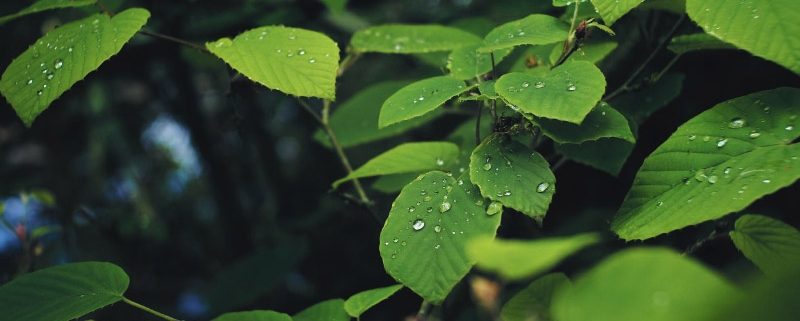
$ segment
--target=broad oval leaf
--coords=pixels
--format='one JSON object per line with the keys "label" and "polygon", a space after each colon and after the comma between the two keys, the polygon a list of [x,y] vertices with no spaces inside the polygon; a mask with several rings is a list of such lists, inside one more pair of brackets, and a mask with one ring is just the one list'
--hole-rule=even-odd
{"label": "broad oval leaf", "polygon": [[449,142],[420,142],[418,143],[405,143],[395,147],[375,157],[345,177],[334,182],[333,188],[337,187],[343,182],[357,178],[382,175],[405,173],[444,168],[456,160],[459,152],[458,146]]}
{"label": "broad oval leaf", "polygon": [[40,0],[14,14],[0,17],[0,25],[8,21],[22,16],[47,10],[60,8],[77,7],[87,6],[95,3],[98,0]]}
{"label": "broad oval leaf", "polygon": [[386,271],[400,283],[406,286],[432,304],[441,304],[450,291],[467,273],[474,263],[466,255],[466,243],[468,239],[481,236],[490,237],[494,236],[499,225],[501,215],[487,215],[484,201],[479,192],[469,181],[466,173],[457,179],[443,172],[434,171],[420,176],[405,187],[394,202],[380,235],[380,253]]}
{"label": "broad oval leaf", "polygon": [[482,52],[488,52],[500,49],[510,48],[521,45],[537,45],[548,44],[563,41],[567,38],[569,30],[568,24],[552,16],[540,14],[533,14],[521,19],[506,23],[494,29],[484,37],[484,45],[478,50]]}
{"label": "broad oval leaf", "polygon": [[686,0],[686,11],[693,20],[702,27],[705,32],[724,41],[750,52],[755,55],[775,62],[800,75],[800,42],[797,37],[800,32],[800,24],[795,23],[796,17],[800,9],[800,1],[792,0],[752,1],[727,2],[722,6],[717,0]]}
{"label": "broad oval leaf", "polygon": [[257,310],[255,311],[247,311],[226,313],[216,318],[212,319],[212,321],[292,321],[292,317],[286,314],[273,311],[261,310]]}
{"label": "broad oval leaf", "polygon": [[503,307],[501,311],[501,316],[504,321],[519,321],[538,320],[547,321],[552,320],[551,313],[551,305],[552,299],[557,292],[571,287],[571,281],[562,273],[551,273],[537,279],[524,289],[513,296]]}
{"label": "broad oval leaf", "polygon": [[611,229],[626,240],[651,238],[667,232],[721,217],[729,213],[741,210],[757,199],[795,182],[800,176],[800,144],[791,144],[800,134],[800,128],[796,128],[800,114],[800,90],[793,88],[779,88],[737,98],[720,104],[690,120],[680,127],[644,161],[620,209],[611,223]]}
{"label": "broad oval leaf", "polygon": [[499,78],[495,85],[496,92],[511,104],[516,106],[524,113],[530,113],[535,116],[548,118],[580,124],[602,97],[606,84],[605,78],[601,71],[592,63],[585,61],[569,61],[551,70],[545,77],[534,76],[524,73],[508,73]]}
{"label": "broad oval leaf", "polygon": [[[487,52],[478,52],[478,50],[483,44],[475,44],[458,48],[452,51],[448,58],[447,68],[450,72],[450,76],[459,79],[472,79],[480,76],[492,70],[492,62],[496,65],[500,63],[504,57],[505,57],[511,52],[510,48],[498,50],[491,53]],[[494,54],[494,60],[492,60],[492,54]]]}
{"label": "broad oval leaf", "polygon": [[612,137],[587,141],[577,144],[555,144],[556,151],[572,160],[595,168],[606,172],[613,176],[617,176],[630,155],[634,147],[634,142],[622,139]]}
{"label": "broad oval leaf", "polygon": [[102,63],[120,51],[122,47],[145,23],[150,15],[148,11],[140,8],[132,8],[119,13],[112,18],[104,14],[96,14],[80,20],[68,23],[51,31],[38,40],[19,56],[7,67],[0,80],[0,90],[26,126],[30,127],[37,116],[47,109],[52,102],[91,72],[98,68]]}
{"label": "broad oval leaf", "polygon": [[644,1],[640,0],[591,0],[595,8],[600,15],[607,26],[611,26],[617,20]]}
{"label": "broad oval leaf", "polygon": [[403,54],[414,53],[422,53],[438,51],[449,51],[467,45],[478,43],[482,40],[476,35],[457,28],[435,25],[418,25],[392,24],[372,27],[356,32],[352,38],[350,44],[357,52],[399,53]]}
{"label": "broad oval leaf", "polygon": [[555,237],[530,241],[493,239],[489,238],[475,238],[469,241],[467,251],[469,257],[476,261],[476,267],[485,270],[497,273],[506,280],[517,280],[531,277],[546,271],[551,268],[570,255],[582,249],[599,241],[599,235],[592,233],[588,233],[565,237]]}
{"label": "broad oval leaf", "polygon": [[722,276],[693,260],[671,250],[663,248],[633,248],[614,254],[581,276],[574,280],[571,289],[557,293],[552,308],[554,318],[563,321],[585,320],[602,321],[630,321],[647,320],[651,321],[684,320],[707,320],[732,300],[742,298],[742,293]]}
{"label": "broad oval leaf", "polygon": [[350,321],[351,317],[345,312],[345,301],[342,299],[331,299],[316,304],[292,316],[292,321],[317,321],[321,320],[330,321]]}
{"label": "broad oval leaf", "polygon": [[508,139],[502,134],[494,134],[482,142],[472,153],[470,159],[470,177],[473,183],[480,187],[481,194],[485,197],[526,214],[541,222],[546,213],[555,191],[555,178],[547,162],[542,156],[516,141]]}
{"label": "broad oval leaf", "polygon": [[677,54],[682,54],[693,51],[703,50],[726,49],[737,49],[736,47],[717,38],[705,33],[698,33],[696,34],[683,35],[672,38],[667,48]]}
{"label": "broad oval leaf", "polygon": [[361,314],[362,314],[372,307],[386,299],[395,293],[403,287],[403,285],[398,284],[391,286],[364,291],[356,294],[347,299],[344,304],[344,308],[349,315],[355,318],[359,318]]}
{"label": "broad oval leaf", "polygon": [[278,26],[268,26],[249,30],[232,39],[222,38],[214,42],[206,42],[206,48],[213,54],[219,57],[235,69],[250,79],[267,87],[290,95],[321,98],[335,100],[335,84],[339,60],[339,49],[336,43],[324,34],[308,30]]}
{"label": "broad oval leaf", "polygon": [[737,248],[742,251],[745,256],[756,264],[766,275],[775,276],[795,271],[800,264],[800,232],[793,227],[783,222],[762,215],[744,215],[735,221],[735,228],[729,234]]}
{"label": "broad oval leaf", "polygon": [[439,76],[418,81],[406,86],[399,90],[387,99],[382,105],[378,122],[379,129],[395,123],[411,119],[415,117],[421,116],[432,111],[453,97],[469,90],[473,86],[466,86],[463,80],[447,76]]}
{"label": "broad oval leaf", "polygon": [[532,117],[532,121],[538,124],[542,130],[542,133],[559,143],[568,143],[575,144],[587,141],[597,140],[601,138],[619,138],[634,144],[635,139],[627,120],[624,116],[604,102],[600,102],[584,119],[580,125],[568,122],[549,119]]}
{"label": "broad oval leaf", "polygon": [[0,289],[0,306],[5,307],[0,315],[1,321],[37,320],[65,321],[75,319],[100,308],[110,305],[123,299],[123,295],[129,284],[129,279],[126,273],[119,267],[111,263],[99,262],[82,262],[61,265],[40,270],[24,275],[5,284]]}

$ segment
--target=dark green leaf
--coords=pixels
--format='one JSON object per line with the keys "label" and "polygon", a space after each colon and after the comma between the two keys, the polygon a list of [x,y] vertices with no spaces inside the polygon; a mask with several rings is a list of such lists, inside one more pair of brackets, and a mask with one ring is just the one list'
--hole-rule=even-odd
{"label": "dark green leaf", "polygon": [[320,0],[330,11],[336,14],[339,14],[343,12],[347,4],[348,0]]}
{"label": "dark green leaf", "polygon": [[453,97],[467,91],[473,87],[466,86],[463,80],[447,76],[439,76],[418,81],[402,88],[387,99],[382,105],[379,117],[378,127],[382,128],[395,123],[421,116],[434,110]]}
{"label": "dark green leaf", "polygon": [[688,52],[702,50],[727,49],[736,49],[736,47],[708,34],[702,33],[697,34],[683,35],[675,37],[671,40],[667,48],[677,54],[682,54]]}
{"label": "dark green leaf", "polygon": [[350,44],[356,51],[365,52],[398,53],[404,54],[411,53],[421,53],[437,51],[449,51],[467,45],[481,42],[480,38],[471,33],[456,28],[437,25],[410,25],[396,24],[394,25],[381,25],[358,31],[353,36]]}
{"label": "dark green leaf", "polygon": [[537,45],[548,44],[563,41],[567,38],[569,30],[569,25],[562,21],[549,15],[534,14],[521,19],[506,23],[496,28],[484,37],[484,45],[479,50],[482,52],[488,52],[503,49],[510,48],[521,45]]}
{"label": "dark green leaf", "polygon": [[570,288],[571,284],[568,278],[562,273],[552,273],[539,278],[524,289],[512,297],[503,307],[501,311],[501,316],[504,321],[524,321],[535,320],[548,321],[552,320],[550,309],[552,299],[556,292]]}
{"label": "dark green leaf", "polygon": [[538,124],[541,128],[543,133],[558,143],[563,143],[578,144],[586,141],[597,140],[601,138],[619,138],[634,144],[635,140],[625,117],[606,103],[601,102],[589,113],[580,125],[568,122],[532,117],[532,121]]}
{"label": "dark green leaf", "polygon": [[667,73],[656,82],[649,86],[645,87],[638,91],[625,94],[617,97],[610,102],[613,107],[618,110],[629,116],[638,123],[642,123],[645,120],[653,113],[666,105],[681,93],[684,74],[674,73]]}
{"label": "dark green leaf", "polygon": [[98,0],[40,0],[31,5],[14,14],[0,17],[0,24],[4,24],[6,22],[17,18],[26,15],[52,9],[74,7],[88,6],[95,3]]}
{"label": "dark green leaf", "polygon": [[[471,79],[479,77],[492,70],[492,58],[490,52],[478,52],[477,50],[483,44],[476,44],[461,47],[452,51],[448,58],[448,62],[447,67],[450,72],[450,76],[459,79]],[[501,62],[503,58],[511,52],[510,48],[498,50],[493,52],[495,65]]]}
{"label": "dark green leaf", "polygon": [[[579,50],[571,55],[566,61],[578,60],[587,61],[594,63],[597,63],[610,54],[618,45],[616,42],[606,41],[607,42],[590,43],[581,46]],[[549,56],[550,64],[555,64],[563,53],[563,46],[554,46]]]}
{"label": "dark green leaf", "polygon": [[333,299],[321,302],[320,302],[292,316],[292,321],[318,321],[322,320],[329,321],[350,321],[351,319],[345,310],[345,301],[342,299]]}
{"label": "dark green leaf", "polygon": [[366,311],[372,307],[386,299],[402,288],[403,286],[399,284],[386,287],[373,289],[361,292],[350,297],[344,304],[344,308],[351,317],[358,318]]}
{"label": "dark green leaf", "polygon": [[212,319],[212,321],[292,321],[292,318],[286,314],[273,311],[246,311],[242,312],[233,312],[224,314],[216,318]]}
{"label": "dark green leaf", "polygon": [[345,177],[334,182],[333,188],[337,187],[343,182],[357,178],[382,175],[405,173],[444,168],[454,162],[458,155],[458,148],[455,144],[447,142],[422,142],[418,143],[406,143],[395,147],[375,157]]}
{"label": "dark green leaf", "polygon": [[735,221],[735,229],[729,233],[735,245],[746,257],[752,261],[766,274],[770,276],[776,276],[790,272],[800,266],[800,232],[793,227],[783,222],[762,215],[744,215]]}
{"label": "dark green leaf", "polygon": [[591,0],[597,11],[601,16],[606,25],[611,26],[617,20],[644,1],[640,0]]}
{"label": "dark green leaf", "polygon": [[602,138],[597,140],[587,141],[577,144],[556,144],[556,150],[568,158],[575,161],[604,171],[614,176],[617,176],[633,150],[634,144],[629,141],[617,138]]}

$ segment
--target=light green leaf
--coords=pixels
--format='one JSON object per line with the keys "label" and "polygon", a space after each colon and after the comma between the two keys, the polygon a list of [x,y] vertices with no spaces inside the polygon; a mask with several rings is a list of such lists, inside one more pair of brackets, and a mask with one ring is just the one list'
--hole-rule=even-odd
{"label": "light green leaf", "polygon": [[403,287],[402,285],[399,284],[386,287],[373,289],[361,292],[350,297],[344,304],[344,308],[351,317],[358,318],[362,314],[372,307],[386,299],[395,293]]}
{"label": "light green leaf", "polygon": [[727,49],[737,49],[736,47],[717,38],[705,33],[696,33],[698,34],[693,34],[677,36],[671,39],[671,40],[667,47],[671,51],[677,54],[683,54],[687,52],[702,50]]}
{"label": "light green leaf", "polygon": [[353,36],[350,43],[354,50],[361,52],[399,53],[403,54],[414,53],[423,53],[437,51],[449,51],[467,45],[478,43],[482,40],[474,34],[456,28],[437,25],[417,25],[393,24],[372,27],[356,32]]}
{"label": "light green leaf", "polygon": [[500,215],[487,215],[484,201],[476,187],[469,182],[468,175],[464,174],[457,179],[442,172],[435,171],[422,175],[405,187],[394,202],[380,236],[380,253],[386,271],[399,282],[403,284],[432,304],[441,304],[450,291],[469,271],[474,262],[466,256],[466,241],[471,238],[483,236],[488,237],[494,236],[500,222]]}
{"label": "light green leaf", "polygon": [[416,172],[397,174],[383,175],[377,178],[371,187],[376,190],[386,193],[394,193],[398,192],[406,185],[424,172],[421,171],[420,172]]}
{"label": "light green leaf", "polygon": [[628,93],[617,97],[610,102],[613,107],[633,119],[637,124],[643,122],[654,112],[665,106],[681,93],[684,74],[674,73],[667,73],[656,82],[637,91]]}
{"label": "light green leaf", "polygon": [[542,156],[516,141],[507,139],[504,134],[494,134],[482,142],[473,152],[470,158],[470,177],[473,183],[479,186],[483,196],[534,218],[540,223],[546,213],[555,190],[555,178],[547,162]]}
{"label": "light green leaf", "polygon": [[614,176],[617,176],[630,155],[634,147],[634,143],[630,141],[617,138],[599,138],[601,139],[587,141],[577,144],[555,144],[556,151],[570,159],[606,172]]}
{"label": "light green leaf", "polygon": [[567,6],[575,2],[579,2],[584,3],[582,2],[586,2],[589,0],[581,0],[577,1],[567,0],[552,0],[552,2],[553,6],[558,7],[562,7]]}
{"label": "light green leaf", "polygon": [[592,233],[574,235],[570,237],[555,237],[530,241],[493,239],[489,238],[474,238],[468,242],[467,251],[469,257],[476,261],[476,266],[481,269],[497,273],[506,280],[516,280],[528,278],[544,272],[553,267],[565,258],[582,249],[599,241],[599,236]]}
{"label": "light green leaf", "polygon": [[[329,117],[329,123],[341,147],[346,148],[398,135],[429,122],[442,115],[442,111],[438,109],[424,115],[390,125],[382,128],[378,128],[378,120],[380,112],[381,103],[398,90],[410,83],[406,81],[392,81],[375,84],[360,91],[341,105],[337,107],[334,113]],[[315,133],[314,138],[330,148],[330,142],[322,129]]]}
{"label": "light green leaf", "polygon": [[292,316],[292,321],[318,321],[322,320],[329,321],[350,321],[351,319],[345,310],[345,301],[342,299],[331,299],[316,304]]}
{"label": "light green leaf", "polygon": [[539,278],[524,289],[512,297],[503,307],[501,311],[501,316],[504,321],[520,321],[537,320],[548,321],[552,320],[550,309],[552,299],[556,292],[571,288],[571,283],[567,277],[562,273],[551,273]]}
{"label": "light green leaf", "polygon": [[343,12],[347,4],[348,0],[320,0],[329,10],[335,14],[339,14]]}
{"label": "light green leaf", "polygon": [[[472,79],[480,76],[492,70],[492,58],[490,52],[479,52],[476,50],[483,45],[479,43],[472,45],[464,46],[456,49],[451,52],[448,58],[447,68],[450,72],[450,76],[459,79]],[[502,60],[505,57],[511,52],[510,48],[493,51],[495,65],[499,64]]]}
{"label": "light green leaf", "polygon": [[567,38],[569,30],[568,24],[552,16],[540,14],[533,14],[522,19],[506,23],[496,28],[484,37],[484,46],[478,50],[482,52],[488,52],[500,49],[510,48],[521,45],[537,45],[548,44],[563,41]]}
{"label": "light green leaf", "polygon": [[383,175],[404,173],[444,168],[453,162],[458,157],[458,148],[455,144],[447,142],[421,142],[417,143],[405,143],[395,147],[375,157],[345,177],[334,182],[332,188],[337,188],[341,183],[356,178]]}
{"label": "light green leaf", "polygon": [[51,103],[75,84],[97,68],[106,60],[120,51],[123,45],[145,24],[150,14],[144,9],[135,8],[123,11],[112,18],[104,14],[96,14],[80,20],[68,23],[51,31],[38,40],[9,65],[0,79],[0,90],[26,126],[30,127],[37,116],[49,107]]}
{"label": "light green leaf", "polygon": [[552,309],[554,318],[561,321],[589,320],[598,321],[631,321],[645,320],[652,321],[685,320],[707,320],[723,307],[731,300],[741,298],[742,293],[722,276],[715,273],[701,264],[669,249],[659,248],[633,248],[612,255],[583,275],[574,280],[571,289],[557,293],[554,299]]}
{"label": "light green leaf", "polygon": [[[571,55],[566,61],[579,60],[588,61],[593,63],[597,63],[610,54],[618,45],[616,42],[606,41],[605,42],[591,43],[582,45],[579,50]],[[563,46],[555,46],[554,45],[549,57],[551,65],[556,63],[563,53]]]}
{"label": "light green leaf", "polygon": [[548,118],[580,124],[601,98],[605,91],[606,81],[601,71],[592,63],[585,61],[569,61],[555,68],[543,77],[532,76],[524,73],[508,73],[499,78],[495,85],[496,92],[511,104],[516,106],[524,113],[530,113],[535,116]]}
{"label": "light green leaf", "polygon": [[793,88],[779,88],[736,98],[720,104],[692,119],[680,127],[644,161],[620,209],[611,223],[612,230],[625,240],[650,238],[667,232],[721,217],[729,213],[741,210],[757,199],[795,182],[800,176],[800,144],[791,144],[800,134],[800,128],[796,128],[800,111],[800,90]]}
{"label": "light green leaf", "polygon": [[775,62],[800,75],[800,41],[797,40],[800,33],[800,25],[795,22],[797,14],[800,10],[800,1],[792,0],[751,1],[731,2],[721,6],[717,0],[686,0],[686,10],[690,17],[702,27],[705,32],[724,41],[750,52],[755,55]]}
{"label": "light green leaf", "polygon": [[478,89],[481,95],[472,95],[464,97],[459,97],[459,101],[484,100],[494,99],[498,99],[499,97],[496,92],[494,87],[496,81],[492,80],[482,82],[478,85]]}
{"label": "light green leaf", "polygon": [[461,80],[447,76],[440,76],[417,81],[399,90],[385,101],[382,106],[379,117],[378,126],[380,128],[399,122],[423,115],[432,111],[453,97],[467,91],[473,87],[467,85]]}
{"label": "light green leaf", "polygon": [[752,261],[767,275],[776,276],[793,271],[800,265],[800,232],[793,227],[783,222],[762,215],[744,215],[735,221],[735,230],[728,232],[737,248],[742,251],[745,256]]}
{"label": "light green leaf", "polygon": [[31,5],[14,14],[0,17],[0,24],[4,24],[6,22],[22,16],[47,10],[61,8],[76,7],[87,6],[95,3],[98,0],[40,0]]}
{"label": "light green leaf", "polygon": [[640,0],[592,0],[593,4],[607,26],[611,26],[617,20],[644,1]]}
{"label": "light green leaf", "polygon": [[206,48],[213,54],[219,57],[235,69],[250,79],[267,87],[290,95],[321,98],[335,100],[335,83],[339,60],[339,49],[335,42],[325,35],[314,31],[278,26],[268,26],[249,30],[232,39],[222,38],[214,42],[206,42]]}
{"label": "light green leaf", "polygon": [[266,311],[259,310],[255,311],[250,311],[236,312],[226,313],[216,318],[212,319],[212,321],[292,321],[292,318],[286,314],[273,311]]}
{"label": "light green leaf", "polygon": [[71,320],[103,307],[110,305],[123,299],[123,295],[129,284],[129,278],[121,268],[110,263],[100,262],[82,262],[61,265],[40,270],[24,275],[9,282],[0,287],[0,306],[5,307],[0,315],[0,321],[38,320],[61,321]]}
{"label": "light green leaf", "polygon": [[606,103],[600,102],[586,117],[580,125],[568,122],[561,121],[543,118],[531,117],[532,121],[540,126],[542,133],[559,143],[568,143],[575,144],[587,141],[613,137],[622,139],[631,143],[635,143],[635,138],[631,131],[626,118],[621,114]]}
{"label": "light green leaf", "polygon": [[731,300],[726,308],[716,310],[718,318],[710,319],[716,321],[749,321],[758,320],[781,321],[796,321],[800,311],[798,303],[797,291],[800,287],[800,266],[795,266],[791,273],[772,277],[766,277],[758,278],[745,289],[745,296],[738,300]]}

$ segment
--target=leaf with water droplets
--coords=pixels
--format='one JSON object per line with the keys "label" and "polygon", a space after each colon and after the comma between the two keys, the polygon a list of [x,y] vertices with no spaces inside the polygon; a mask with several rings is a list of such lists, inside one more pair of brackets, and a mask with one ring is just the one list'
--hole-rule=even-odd
{"label": "leaf with water droplets", "polygon": [[274,311],[266,310],[256,310],[252,311],[232,312],[223,314],[211,320],[212,321],[293,321],[292,317],[286,314]]}
{"label": "leaf with water droplets", "polygon": [[534,218],[540,223],[546,213],[555,191],[555,178],[547,162],[542,156],[516,141],[507,139],[504,134],[494,134],[482,142],[472,153],[470,160],[470,178],[480,189],[482,195],[494,201],[500,202],[503,206],[512,208]]}
{"label": "leaf with water droplets", "polygon": [[[490,52],[478,52],[477,50],[483,44],[475,44],[458,48],[452,51],[448,58],[447,68],[450,72],[450,76],[460,79],[472,79],[480,76],[492,70],[492,58]],[[495,65],[500,63],[504,57],[511,52],[510,48],[493,51]]]}
{"label": "leaf with water droplets", "polygon": [[516,294],[502,307],[501,314],[502,320],[507,321],[551,320],[552,320],[550,311],[552,299],[556,292],[567,290],[571,287],[571,281],[562,273],[551,273],[537,279],[525,288]]}
{"label": "leaf with water droplets", "polygon": [[523,73],[508,73],[499,78],[495,85],[496,92],[511,104],[517,106],[524,113],[529,113],[535,116],[548,118],[580,124],[601,98],[605,90],[606,82],[603,74],[594,64],[586,61],[569,61],[551,70],[545,77],[538,77]]}
{"label": "leaf with water droplets", "polygon": [[636,7],[644,1],[640,0],[592,0],[593,4],[607,26],[611,26],[617,20]]}
{"label": "leaf with water droplets", "polygon": [[580,125],[568,122],[536,117],[529,117],[533,122],[539,125],[545,135],[553,139],[555,142],[576,144],[592,140],[597,140],[601,138],[619,138],[631,143],[635,143],[635,139],[630,129],[627,119],[621,114],[606,103],[600,102],[584,119]]}
{"label": "leaf with water droplets", "polygon": [[334,182],[332,188],[336,188],[343,182],[357,178],[373,176],[414,172],[441,168],[453,162],[458,156],[458,146],[449,142],[419,142],[415,143],[405,143],[395,147],[369,160],[363,165],[345,177]]}
{"label": "leaf with water droplets", "polygon": [[98,0],[40,0],[14,14],[0,17],[0,24],[4,24],[6,22],[25,15],[36,13],[47,10],[60,8],[77,7],[87,6],[95,3]]}
{"label": "leaf with water droplets", "polygon": [[321,320],[330,321],[349,321],[352,319],[345,310],[345,301],[342,299],[331,299],[315,304],[292,316],[290,321],[317,321]]}
{"label": "leaf with water droplets", "polygon": [[402,285],[398,284],[396,285],[368,290],[358,293],[348,298],[344,304],[344,308],[351,317],[358,318],[367,310],[391,296],[403,287]]}
{"label": "leaf with water droplets", "polygon": [[[404,187],[393,203],[380,235],[380,254],[387,273],[432,304],[440,305],[455,285],[468,273],[474,262],[466,256],[466,240],[479,236],[494,237],[500,222],[500,215],[486,215],[486,205],[477,188],[471,184],[467,172],[457,179],[443,172],[435,171],[421,176]],[[451,208],[443,213],[438,207],[445,202],[451,203]],[[425,223],[421,228],[414,228],[419,222]]]}
{"label": "leaf with water droplets", "polygon": [[756,264],[766,275],[777,276],[794,271],[800,264],[800,232],[792,226],[778,220],[760,215],[744,215],[736,220],[734,230],[728,233],[736,246],[745,256]]}
{"label": "leaf with water droplets", "polygon": [[587,141],[577,144],[556,144],[555,147],[557,152],[565,156],[569,159],[595,168],[606,172],[613,176],[617,176],[633,150],[634,143],[623,139],[615,138],[599,138],[601,139]]}
{"label": "leaf with water droplets", "polygon": [[707,33],[725,42],[730,43],[755,55],[775,62],[800,75],[800,42],[796,39],[800,33],[800,24],[796,23],[796,15],[800,10],[800,1],[794,0],[749,1],[731,2],[721,6],[715,0],[686,0],[686,13]]}
{"label": "leaf with water droplets", "polygon": [[731,301],[743,298],[743,293],[723,276],[691,258],[665,248],[649,248],[639,247],[626,250],[613,254],[585,273],[573,280],[573,286],[565,291],[558,292],[553,299],[551,311],[555,320],[566,321],[588,320],[599,321],[639,320],[658,321],[681,320],[717,320],[712,318],[718,311],[722,311]]}
{"label": "leaf with water droplets", "polygon": [[475,238],[468,241],[467,252],[469,257],[476,261],[476,267],[484,270],[498,273],[503,279],[510,281],[528,278],[544,272],[557,264],[570,255],[590,245],[597,243],[600,239],[598,235],[593,233],[588,233],[565,237],[555,237],[530,241],[512,240],[504,240],[489,238]]}
{"label": "leaf with water droplets", "polygon": [[213,54],[219,57],[240,73],[252,80],[274,90],[278,90],[290,95],[321,98],[335,100],[335,84],[339,60],[339,49],[335,42],[326,35],[308,30],[278,26],[268,26],[248,30],[233,39],[225,38],[206,43],[206,48]]}
{"label": "leaf with water droplets", "polygon": [[0,79],[0,90],[26,126],[30,127],[37,116],[50,106],[52,102],[91,72],[97,69],[102,63],[121,50],[122,46],[143,26],[149,17],[149,12],[143,9],[134,8],[123,11],[112,18],[104,14],[96,14],[80,20],[68,23],[51,31],[39,39],[9,65]]}
{"label": "leaf with water droplets", "polygon": [[63,321],[75,319],[100,308],[110,305],[123,299],[123,294],[128,287],[129,279],[126,273],[119,267],[110,263],[100,262],[80,262],[61,265],[40,270],[24,275],[9,282],[0,287],[0,306],[14,308],[4,309],[1,320],[42,320]]}
{"label": "leaf with water droplets", "polygon": [[378,127],[382,128],[392,124],[407,120],[424,115],[432,111],[453,97],[469,90],[473,86],[468,86],[461,80],[447,76],[439,76],[418,81],[406,86],[399,90],[387,99],[382,105],[378,121]]}
{"label": "leaf with water droplets", "polygon": [[449,51],[464,46],[478,43],[482,40],[476,35],[457,28],[435,25],[416,25],[392,24],[371,27],[357,32],[353,35],[350,44],[356,51],[363,52],[398,53],[402,54],[415,53],[422,53],[440,51]]}
{"label": "leaf with water droplets", "polygon": [[638,124],[642,123],[653,113],[666,105],[681,93],[684,75],[677,73],[667,73],[656,82],[639,90],[621,95],[615,98],[609,102],[613,107],[635,121]]}
{"label": "leaf with water droplets", "polygon": [[793,143],[800,135],[800,131],[792,127],[800,116],[800,88],[779,88],[736,98],[719,104],[682,125],[644,161],[620,209],[611,223],[612,230],[625,240],[645,239],[698,223],[719,218],[729,213],[742,210],[757,199],[790,185],[800,178],[800,144]]}
{"label": "leaf with water droplets", "polygon": [[704,50],[732,49],[736,49],[736,47],[717,38],[705,33],[695,33],[697,34],[682,35],[672,38],[667,48],[677,54],[682,54],[693,51]]}
{"label": "leaf with water droplets", "polygon": [[569,25],[563,21],[549,15],[537,14],[533,14],[521,19],[509,22],[495,28],[485,36],[482,47],[478,50],[481,52],[488,52],[500,49],[512,48],[521,45],[540,45],[553,43],[563,41],[567,38],[569,30]]}

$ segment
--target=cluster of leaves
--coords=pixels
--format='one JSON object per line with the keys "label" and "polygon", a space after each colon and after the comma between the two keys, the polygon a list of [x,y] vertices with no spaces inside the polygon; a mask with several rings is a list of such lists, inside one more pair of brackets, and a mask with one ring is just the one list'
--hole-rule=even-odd
{"label": "cluster of leaves", "polygon": [[[601,18],[606,25],[582,24],[607,29],[642,1],[595,0],[578,4],[555,0],[553,4],[576,12],[571,22],[538,13],[496,27],[482,37],[454,27],[435,25],[380,25],[357,31],[349,42],[346,63],[366,53],[401,54],[447,53],[447,74],[416,81],[379,83],[364,89],[328,116],[328,107],[336,97],[336,80],[341,71],[338,45],[325,34],[282,26],[265,26],[207,43],[204,48],[253,81],[293,96],[324,99],[320,139],[327,137],[336,150],[389,137],[433,121],[446,108],[459,108],[471,104],[490,111],[493,130],[475,135],[477,118],[456,129],[447,141],[404,143],[372,159],[333,183],[333,188],[365,177],[380,176],[375,188],[398,193],[377,242],[386,272],[400,284],[320,303],[292,316],[271,311],[234,312],[214,320],[349,320],[406,286],[432,305],[440,305],[474,266],[510,282],[540,277],[504,304],[499,313],[507,320],[531,319],[594,320],[752,319],[757,315],[789,320],[794,315],[786,294],[800,283],[800,231],[764,215],[742,215],[729,234],[735,245],[767,275],[745,289],[699,263],[667,248],[631,248],[610,256],[572,281],[560,272],[541,276],[571,254],[601,241],[599,233],[526,241],[494,239],[505,208],[515,210],[542,224],[558,183],[549,163],[534,147],[549,139],[560,155],[616,176],[636,144],[638,124],[680,92],[680,75],[665,75],[651,85],[668,93],[656,104],[644,104],[625,89],[606,94],[606,77],[595,64],[617,47],[612,41],[582,44],[573,19]],[[644,161],[610,228],[623,240],[644,240],[744,210],[757,199],[794,183],[800,176],[797,118],[800,114],[800,89],[778,88],[735,98],[714,106],[683,124]],[[63,25],[39,39],[8,66],[0,81],[0,90],[27,126],[59,96],[116,53],[146,23],[149,12],[135,7],[112,16],[100,13]],[[798,30],[786,12],[800,12],[800,3],[791,0],[716,4],[709,1],[687,0],[684,4],[666,0],[662,5],[686,14],[702,29],[702,33],[673,36],[667,47],[678,55],[697,50],[739,48],[800,74],[800,48],[796,48]],[[85,262],[44,269],[16,279],[0,288],[0,303],[19,307],[1,318],[12,320],[69,320],[120,300],[137,305],[123,297],[129,278],[120,268],[108,263]],[[95,1],[44,0],[1,21],[46,9],[91,4]],[[516,49],[535,63],[512,63],[501,71],[497,66]],[[364,101],[384,101],[379,111]]]}

